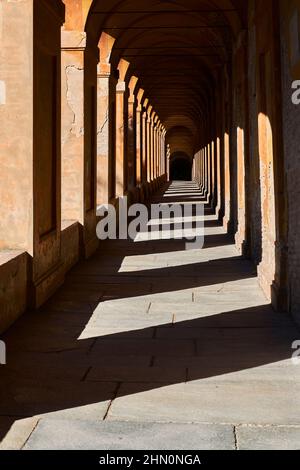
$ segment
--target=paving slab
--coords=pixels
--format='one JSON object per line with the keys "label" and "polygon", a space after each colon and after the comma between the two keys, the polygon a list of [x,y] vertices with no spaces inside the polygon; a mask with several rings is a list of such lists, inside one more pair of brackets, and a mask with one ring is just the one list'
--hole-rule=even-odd
{"label": "paving slab", "polygon": [[3,438],[0,443],[0,451],[17,450],[22,449],[25,444],[36,427],[38,423],[39,417],[32,417],[24,419],[19,419],[17,420],[13,417],[0,417],[0,438],[4,437]]}
{"label": "paving slab", "polygon": [[291,450],[291,451],[300,450],[300,426],[239,426],[236,430],[238,446],[239,450]]}
{"label": "paving slab", "polygon": [[174,341],[171,341],[162,339],[134,338],[118,338],[116,334],[113,338],[98,338],[93,346],[92,351],[94,354],[103,355],[134,355],[138,356],[153,355],[151,356],[161,355],[170,356],[174,355],[176,350],[176,355],[189,356],[195,355],[195,346],[193,341],[189,340],[178,340],[175,346]]}
{"label": "paving slab", "polygon": [[233,428],[229,426],[181,424],[173,423],[169,424],[124,422],[83,422],[49,421],[42,419],[24,447],[25,450],[45,450],[49,449],[66,450],[133,450],[137,449],[150,450],[210,450],[214,449],[225,450],[231,450],[235,448]]}
{"label": "paving slab", "polygon": [[146,325],[141,323],[140,329],[138,325],[137,325],[135,330],[134,327],[120,325],[119,327],[104,327],[100,326],[94,327],[88,327],[84,329],[79,338],[80,340],[84,340],[92,338],[97,339],[103,338],[105,339],[112,338],[110,339],[119,338],[127,339],[131,338],[135,339],[144,338],[148,339],[152,339],[155,333],[155,329],[150,324],[146,329],[141,327]]}
{"label": "paving slab", "polygon": [[118,366],[95,366],[91,368],[86,378],[87,381],[98,381],[102,382],[104,381],[126,383],[159,383],[184,383],[187,378],[187,369],[184,367],[154,367],[149,363],[149,367],[142,367],[134,365]]}
{"label": "paving slab", "polygon": [[295,392],[297,388],[293,382],[260,381],[248,380],[243,376],[243,380],[218,380],[206,381],[202,384],[194,385],[193,383],[159,386],[155,384],[123,384],[118,391],[118,396],[114,401],[109,411],[108,419],[131,421],[152,421],[155,415],[158,422],[181,422],[190,423],[194,422],[207,423],[244,424],[250,423],[271,424],[289,424],[300,425],[300,394]]}
{"label": "paving slab", "polygon": [[[65,285],[38,311],[25,314],[3,337],[7,343],[8,363],[2,370],[0,393],[0,432],[1,448],[56,449],[209,449],[298,449],[300,438],[300,381],[299,368],[291,362],[293,340],[300,339],[300,333],[287,315],[275,313],[259,286],[254,266],[237,253],[232,239],[219,224],[209,208],[205,208],[205,241],[203,249],[185,250],[185,240],[158,240],[136,242],[120,240],[102,242],[96,255],[78,264],[67,276]],[[181,205],[185,199],[191,204],[197,200],[189,194],[199,188],[183,183],[171,188],[167,201]],[[161,193],[156,200],[166,203]],[[152,222],[158,231],[157,220]]]}
{"label": "paving slab", "polygon": [[87,418],[92,419],[101,419],[104,417],[111,400],[114,398],[117,388],[117,384],[112,382],[93,383],[89,382],[60,380],[41,380],[37,375],[35,379],[24,378],[17,378],[5,381],[1,384],[0,397],[0,416],[4,415],[24,417],[45,415],[53,417],[63,417],[67,419],[72,417],[78,419]]}

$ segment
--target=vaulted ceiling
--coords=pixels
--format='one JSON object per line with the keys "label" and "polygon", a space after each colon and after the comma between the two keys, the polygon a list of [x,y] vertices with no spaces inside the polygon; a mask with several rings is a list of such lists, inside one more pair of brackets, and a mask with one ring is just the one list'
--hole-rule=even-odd
{"label": "vaulted ceiling", "polygon": [[88,30],[98,39],[103,31],[115,39],[111,60],[112,66],[117,68],[121,57],[130,63],[127,73],[128,78],[133,75],[139,78],[138,87],[145,89],[145,95],[153,106],[167,130],[171,130],[175,126],[185,127],[196,136],[200,124],[205,117],[205,113],[215,85],[218,70],[230,60],[233,40],[243,26],[247,13],[247,2],[223,0],[210,1],[204,0],[147,1],[135,0],[94,0],[90,9],[87,25]]}

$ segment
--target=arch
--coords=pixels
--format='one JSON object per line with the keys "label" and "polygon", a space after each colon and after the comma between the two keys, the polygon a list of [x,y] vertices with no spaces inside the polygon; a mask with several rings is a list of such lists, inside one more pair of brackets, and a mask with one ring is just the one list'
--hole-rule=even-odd
{"label": "arch", "polygon": [[[289,232],[294,226],[288,219],[293,202],[286,192],[293,184],[295,162],[285,164],[282,125],[282,83],[277,82],[274,71],[281,71],[286,93],[290,93],[290,80],[299,67],[297,51],[292,43],[297,40],[298,2],[292,0],[288,5],[270,0],[251,2],[235,0],[176,0],[172,1],[108,0],[44,0],[39,2],[28,0],[28,12],[24,11],[24,2],[2,2],[1,21],[6,30],[1,65],[1,108],[4,123],[1,136],[4,157],[0,172],[4,182],[9,181],[8,194],[2,190],[2,219],[9,228],[0,232],[0,244],[3,248],[24,249],[34,258],[32,284],[36,290],[60,265],[59,257],[64,248],[61,242],[60,226],[72,226],[72,236],[79,241],[71,260],[88,256],[98,247],[95,232],[97,204],[112,202],[118,207],[119,199],[125,195],[132,201],[145,200],[169,178],[185,173],[192,164],[194,180],[198,182],[222,226],[234,236],[239,252],[253,258],[258,266],[259,279],[267,295],[284,308],[288,305],[289,281],[288,276]],[[21,193],[11,194],[18,168],[24,170],[25,178],[20,183]],[[26,204],[17,222],[8,215],[10,204],[20,206]],[[22,121],[23,145],[16,140],[14,115]],[[12,69],[24,83],[24,94],[20,97],[17,80],[12,79]],[[21,29],[27,32],[22,43],[13,32]],[[11,167],[10,155],[15,154],[16,168]],[[47,256],[47,238],[53,242]],[[24,63],[32,64],[30,75]],[[295,252],[296,240],[290,239]],[[16,57],[24,57],[17,64]],[[15,230],[19,223],[23,230]]]}
{"label": "arch", "polygon": [[196,140],[196,136],[188,127],[182,126],[177,125],[168,130],[166,137],[167,142],[170,147],[171,154],[178,153],[176,152],[181,152],[185,153],[190,156],[191,159],[194,154]]}
{"label": "arch", "polygon": [[65,7],[65,16],[64,29],[74,31],[85,31],[86,24],[88,16],[92,8],[93,0],[63,0]]}
{"label": "arch", "polygon": [[[187,1],[184,5],[179,1],[173,2],[171,6],[168,1],[162,2],[158,6],[149,2],[146,9],[137,1],[110,1],[108,6],[101,0],[94,0],[87,21],[86,30],[96,37],[104,32],[115,38],[111,59],[112,66],[117,67],[121,57],[131,62],[127,72],[129,78],[134,75],[139,77],[140,85],[145,89],[151,103],[163,122],[176,120],[176,116],[188,113],[196,128],[198,119],[205,111],[209,94],[216,77],[214,70],[217,63],[221,64],[227,61],[231,46],[228,30],[232,30],[235,36],[241,26],[241,8],[229,1],[218,2],[218,7],[210,1],[208,7],[199,7],[199,3],[192,0]],[[219,23],[217,27],[212,26],[211,14],[205,12],[210,6],[214,12],[214,21]],[[189,22],[191,27],[184,29],[184,21]],[[170,96],[174,96],[174,102],[170,108]],[[175,52],[170,54],[170,46]],[[181,69],[176,66],[179,60]],[[166,17],[169,23],[166,25]]]}

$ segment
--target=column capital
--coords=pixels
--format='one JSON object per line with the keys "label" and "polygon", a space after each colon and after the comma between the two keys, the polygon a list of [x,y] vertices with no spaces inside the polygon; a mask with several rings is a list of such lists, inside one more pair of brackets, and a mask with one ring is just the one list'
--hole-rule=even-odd
{"label": "column capital", "polygon": [[78,51],[85,51],[87,44],[87,35],[85,32],[79,31],[70,31],[62,30],[61,33],[61,49],[63,50],[70,51],[74,50]]}
{"label": "column capital", "polygon": [[97,69],[97,77],[100,78],[110,78],[112,74],[111,73],[111,65],[109,64],[105,64],[99,63]]}
{"label": "column capital", "polygon": [[119,80],[116,86],[116,93],[124,94],[126,91],[126,83],[125,81],[121,81]]}
{"label": "column capital", "polygon": [[136,99],[134,95],[130,95],[128,99],[128,104],[129,104],[133,105],[136,101]]}

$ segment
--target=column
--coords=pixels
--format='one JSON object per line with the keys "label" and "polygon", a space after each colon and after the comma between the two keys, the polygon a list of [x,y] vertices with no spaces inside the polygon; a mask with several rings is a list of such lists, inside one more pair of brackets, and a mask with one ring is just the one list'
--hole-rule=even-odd
{"label": "column", "polygon": [[162,138],[162,161],[163,171],[162,169],[164,176],[167,172],[167,168],[166,159],[167,158],[166,153],[166,131],[164,128]]}
{"label": "column", "polygon": [[167,169],[167,176],[169,182],[170,180],[170,155],[171,157],[170,150],[170,146],[168,143],[166,147],[167,148],[166,153]]}
{"label": "column", "polygon": [[62,53],[61,57],[62,65],[62,153],[62,219],[63,223],[78,222],[82,228],[81,244],[80,248],[83,256],[88,257],[94,252],[98,245],[98,241],[96,237],[96,198],[97,176],[96,171],[97,137],[97,64],[99,57],[98,47],[87,47],[86,33],[79,31],[68,31],[62,30]]}
{"label": "column", "polygon": [[144,94],[144,90],[140,89],[137,94],[136,118],[136,184],[139,189],[142,183],[143,163],[143,110],[141,102]]}
{"label": "column", "polygon": [[154,157],[155,149],[154,144],[155,146],[154,133],[154,122],[153,113],[150,120],[150,131],[151,149],[151,159],[150,157],[151,164],[151,168],[150,172],[151,176],[151,181],[155,180],[154,179]]}
{"label": "column", "polygon": [[209,160],[208,156],[209,148],[208,144],[206,144],[205,149],[205,188],[206,196],[208,196],[209,190],[209,186],[208,188],[209,182]]}
{"label": "column", "polygon": [[100,53],[100,61],[98,65],[97,92],[97,205],[108,203],[115,189],[112,192],[111,169],[113,156],[112,151],[114,144],[112,146],[112,129],[114,125],[114,97],[117,77],[115,72],[111,69],[110,58],[115,39],[107,33],[102,32],[98,45]]}
{"label": "column", "polygon": [[159,124],[158,133],[158,176],[160,177],[162,173],[161,172],[162,153],[161,144],[161,124]]}
{"label": "column", "polygon": [[109,128],[111,116],[110,115],[110,105],[109,101],[110,95],[110,79],[111,81],[110,65],[107,65],[107,71],[103,70],[100,64],[99,68],[97,84],[97,161],[97,206],[108,202],[109,162]]}
{"label": "column", "polygon": [[130,95],[128,102],[128,127],[127,131],[128,141],[127,149],[128,173],[128,190],[133,190],[136,185],[136,136],[137,138],[136,131],[136,100],[134,95]]}
{"label": "column", "polygon": [[209,203],[211,202],[212,188],[212,150],[211,143],[209,140],[208,147],[208,199]]}
{"label": "column", "polygon": [[141,185],[142,179],[142,143],[143,139],[142,132],[142,108],[139,104],[136,110],[136,183],[138,187]]}
{"label": "column", "polygon": [[38,1],[28,0],[24,2],[1,2],[1,23],[5,29],[1,44],[1,77],[3,92],[1,96],[0,161],[0,250],[18,250],[27,252],[30,264],[29,275],[30,302],[32,307],[40,306],[63,281],[63,269],[60,252],[61,232],[60,213],[60,164],[61,160],[60,97],[60,29],[64,19],[64,7],[62,2],[46,0]]}
{"label": "column", "polygon": [[151,172],[152,170],[152,133],[151,120],[150,113],[151,115],[152,106],[149,106],[147,113],[147,182],[150,183],[152,174]]}
{"label": "column", "polygon": [[[221,111],[221,105],[222,95],[220,87],[216,89],[216,95],[215,100],[216,112],[215,116],[216,120],[216,152],[217,174],[217,204],[216,213],[218,217],[222,216],[221,211],[222,213],[222,190],[223,182],[222,178],[221,151],[221,134],[222,130]],[[219,73],[219,79],[221,82],[221,77]]]}
{"label": "column", "polygon": [[148,179],[148,171],[147,152],[148,147],[147,136],[147,129],[148,125],[147,121],[148,117],[145,108],[143,107],[141,113],[142,111],[142,184],[146,183]]}
{"label": "column", "polygon": [[160,138],[160,134],[161,130],[160,127],[161,125],[159,121],[158,120],[157,131],[157,177],[160,177],[161,173],[160,172],[161,170],[160,165],[161,159]]}
{"label": "column", "polygon": [[204,151],[202,147],[200,155],[200,182],[202,191],[204,191],[204,155]]}
{"label": "column", "polygon": [[154,159],[153,174],[153,178],[154,180],[157,179],[158,175],[158,164],[157,166],[158,155],[157,136],[158,131],[157,126],[157,120],[156,118],[156,123],[154,123]]}
{"label": "column", "polygon": [[62,52],[61,56],[62,70],[62,221],[77,221],[84,225],[84,180],[83,176],[84,172],[84,54],[86,46],[86,33],[78,31],[62,31]]}
{"label": "column", "polygon": [[116,198],[124,195],[127,188],[127,184],[126,177],[127,172],[125,168],[126,164],[125,149],[125,105],[126,83],[123,81],[119,81],[116,88],[116,156],[115,154],[116,162]]}

